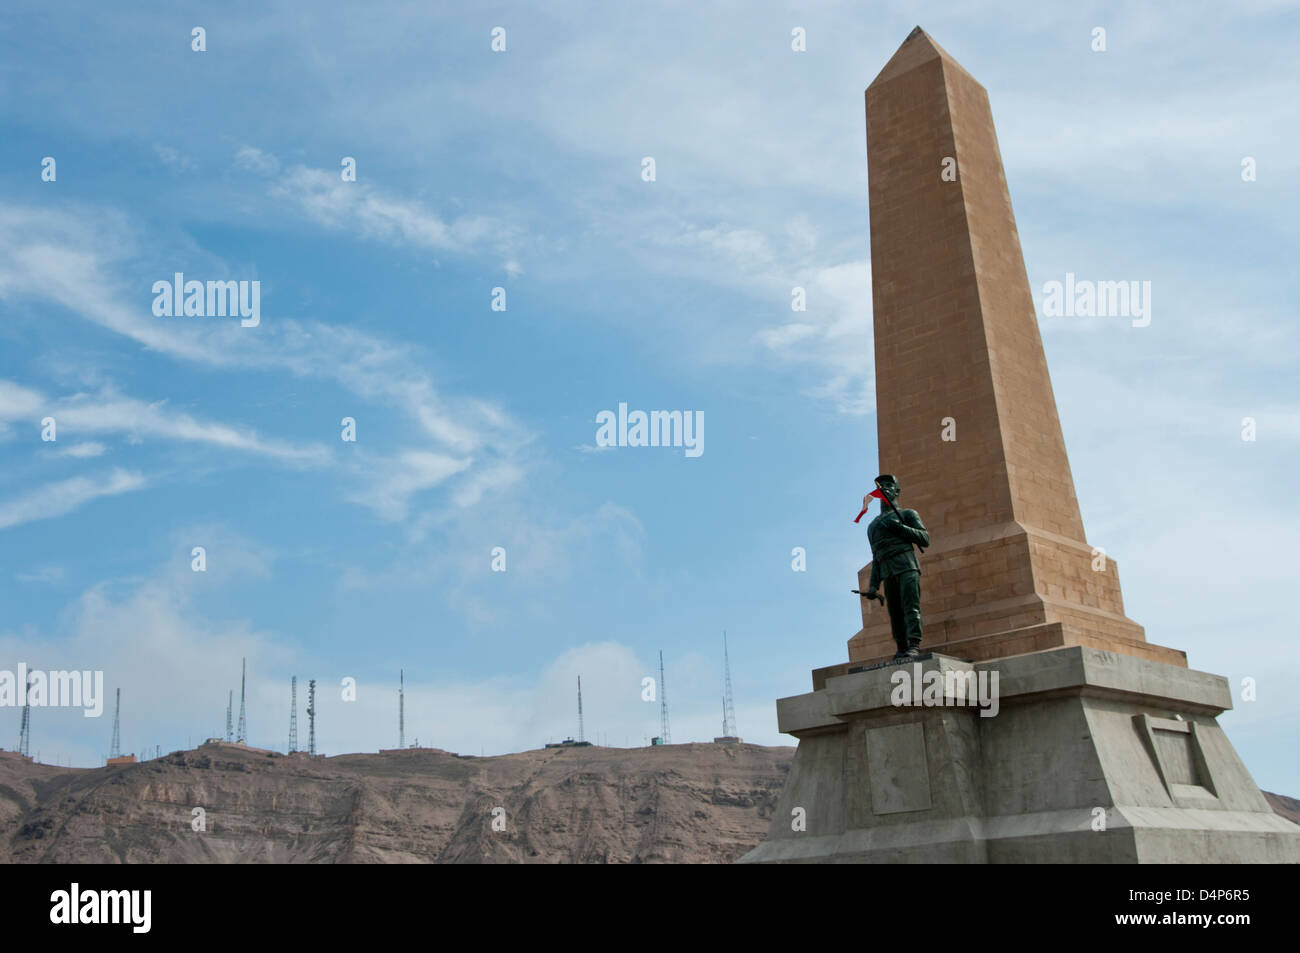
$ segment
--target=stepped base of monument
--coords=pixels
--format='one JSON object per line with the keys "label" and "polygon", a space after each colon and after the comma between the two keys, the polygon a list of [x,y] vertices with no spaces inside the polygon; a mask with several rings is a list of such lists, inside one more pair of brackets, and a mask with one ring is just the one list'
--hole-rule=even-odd
{"label": "stepped base of monument", "polygon": [[[1184,652],[1147,642],[1142,638],[1133,638],[1097,632],[1083,627],[1057,621],[1026,626],[991,635],[980,635],[942,643],[922,644],[922,649],[973,662],[978,662],[1072,646],[1086,646],[1176,666],[1186,667],[1186,657]],[[892,639],[883,639],[857,647],[851,642],[851,653],[849,662],[812,670],[813,690],[823,689],[827,678],[846,674],[853,668],[872,665],[892,659],[895,649]]]}
{"label": "stepped base of monument", "polygon": [[1215,719],[1232,704],[1227,681],[1219,676],[1086,646],[1074,646],[974,664],[938,654],[922,661],[829,677],[822,690],[777,701],[779,728],[800,740],[768,837],[740,862],[985,863],[1187,863],[1300,862],[1300,828],[1273,812]]}

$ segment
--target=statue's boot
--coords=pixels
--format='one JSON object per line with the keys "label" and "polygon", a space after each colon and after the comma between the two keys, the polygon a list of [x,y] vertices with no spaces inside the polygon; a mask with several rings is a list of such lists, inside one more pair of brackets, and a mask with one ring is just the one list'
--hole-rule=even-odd
{"label": "statue's boot", "polygon": [[907,643],[903,640],[895,639],[897,651],[894,656],[895,660],[906,658],[908,654],[907,649]]}
{"label": "statue's boot", "polygon": [[920,640],[910,640],[906,649],[900,651],[900,655],[895,657],[914,658],[919,657],[920,653]]}

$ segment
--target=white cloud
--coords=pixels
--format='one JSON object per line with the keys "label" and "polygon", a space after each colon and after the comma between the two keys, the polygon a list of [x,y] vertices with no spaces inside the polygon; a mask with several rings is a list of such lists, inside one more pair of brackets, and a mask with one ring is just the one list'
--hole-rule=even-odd
{"label": "white cloud", "polygon": [[0,421],[33,418],[33,423],[44,405],[44,398],[39,392],[0,378]]}
{"label": "white cloud", "polygon": [[[490,511],[466,510],[453,513],[425,512],[413,518],[408,528],[409,547],[387,568],[375,570],[350,567],[341,574],[341,585],[348,589],[368,589],[386,586],[425,588],[436,583],[449,601],[476,626],[502,622],[509,617],[509,607],[494,598],[483,599],[481,586],[490,580],[507,578],[526,592],[537,593],[576,578],[585,578],[617,564],[626,575],[641,576],[646,529],[631,510],[607,501],[591,511],[566,518],[549,513],[532,511],[508,496]],[[498,545],[506,549],[506,577],[492,571],[491,548]],[[440,532],[436,547],[418,547],[435,528]]]}
{"label": "white cloud", "polygon": [[[521,235],[519,226],[484,215],[467,215],[449,221],[417,202],[392,196],[363,181],[345,182],[337,171],[313,169],[299,165],[291,168],[272,185],[271,194],[290,203],[312,220],[328,227],[353,232],[365,238],[426,250],[464,253],[484,249],[507,250],[516,246]],[[506,263],[507,269],[518,273],[519,263],[511,259]]]}
{"label": "white cloud", "polygon": [[812,325],[799,322],[792,322],[772,328],[764,329],[758,332],[759,338],[765,346],[774,351],[781,352],[789,352],[796,345],[810,337],[817,334],[817,329]]}
{"label": "white cloud", "polygon": [[872,302],[869,261],[854,261],[831,265],[798,262],[792,247],[788,259],[795,263],[789,279],[770,289],[771,298],[789,309],[793,287],[804,288],[806,311],[789,311],[790,319],[757,331],[754,338],[779,362],[813,368],[816,382],[807,388],[808,395],[829,402],[841,413],[863,415],[875,410],[874,384]]}
{"label": "white cloud", "polygon": [[194,161],[188,156],[171,146],[157,144],[153,146],[155,153],[164,164],[184,171],[194,168]]}
{"label": "white cloud", "polygon": [[94,458],[102,455],[107,451],[107,447],[102,443],[91,441],[71,445],[58,451],[58,455],[80,459]]}
{"label": "white cloud", "polygon": [[122,742],[124,751],[139,753],[158,742],[168,751],[222,732],[227,689],[234,688],[238,707],[240,657],[250,659],[250,722],[256,730],[252,743],[274,744],[288,718],[275,717],[273,733],[268,712],[281,693],[266,674],[269,670],[286,671],[290,657],[307,663],[309,655],[290,646],[279,647],[271,634],[256,630],[242,619],[214,619],[194,610],[188,584],[212,582],[205,574],[187,573],[188,581],[164,572],[159,579],[138,585],[119,599],[111,594],[115,589],[103,584],[88,589],[68,608],[67,631],[56,634],[0,633],[0,655],[44,667],[103,671],[106,695],[105,714],[97,719],[84,718],[79,710],[44,710],[41,715],[40,742],[44,761],[62,757],[84,766],[101,765],[110,743],[114,689],[122,688]]}
{"label": "white cloud", "polygon": [[702,248],[716,256],[726,258],[750,271],[761,271],[773,261],[774,256],[765,237],[759,232],[751,228],[735,227],[723,224],[714,227],[701,229],[692,225],[681,235],[680,240],[683,244],[694,249]]}
{"label": "white cloud", "polygon": [[[123,396],[108,388],[94,394],[78,394],[55,400],[11,382],[0,380],[0,420],[34,416],[34,408],[55,419],[59,436],[85,434],[125,434],[136,440],[147,437],[209,444],[220,448],[252,453],[290,464],[322,463],[328,459],[328,452],[322,445],[300,446],[260,437],[256,432],[196,419],[187,414],[167,411],[165,401],[149,403]],[[86,442],[60,450],[60,455],[83,458],[101,455],[107,449],[98,442]]]}
{"label": "white cloud", "polygon": [[368,458],[362,467],[370,476],[369,484],[364,491],[350,497],[352,501],[374,509],[382,518],[393,521],[404,519],[408,516],[411,499],[414,494],[440,485],[451,477],[468,469],[472,463],[472,458],[458,458],[426,451],[407,450],[389,458]]}
{"label": "white cloud", "polygon": [[49,207],[6,205],[0,208],[0,300],[25,298],[56,305],[153,350],[175,357],[209,363],[231,363],[220,358],[233,342],[229,326],[208,326],[177,323],[154,318],[150,310],[152,298],[142,290],[135,300],[125,299],[112,269],[135,250],[135,239],[128,226],[119,216],[83,209],[71,214]]}
{"label": "white cloud", "polygon": [[[164,753],[223,733],[228,691],[238,712],[241,657],[248,665],[247,717],[250,744],[284,751],[286,746],[290,675],[298,675],[299,743],[306,742],[305,694],[307,678],[317,678],[317,747],[327,755],[394,747],[397,743],[395,670],[386,681],[376,674],[368,650],[325,664],[309,646],[278,633],[255,628],[246,620],[196,611],[197,582],[208,588],[212,579],[171,569],[116,596],[121,587],[98,585],[83,592],[65,615],[66,632],[0,632],[0,656],[51,669],[103,670],[106,696],[103,716],[85,719],[79,710],[42,710],[40,732],[42,760],[99,766],[110,743],[113,691],[122,689],[122,743],[124,751],[140,754],[160,744]],[[406,663],[406,741],[468,754],[498,754],[531,749],[577,735],[577,677],[582,677],[586,740],[640,746],[659,731],[659,705],[642,699],[642,678],[657,677],[657,662],[614,640],[570,647],[531,672],[482,676],[424,673]],[[668,657],[675,742],[707,741],[716,733],[716,665]],[[740,706],[740,726],[752,737],[782,743],[770,724],[770,706]],[[355,676],[362,687],[355,701],[343,702],[337,687],[343,674]]]}
{"label": "white cloud", "polygon": [[[376,492],[388,498],[378,509],[393,514],[402,508],[401,497],[444,484],[453,507],[473,506],[486,488],[502,488],[522,478],[527,469],[520,455],[533,437],[493,402],[473,397],[442,395],[407,347],[349,327],[266,318],[256,331],[239,328],[238,322],[185,324],[153,318],[146,295],[130,305],[121,293],[121,283],[113,277],[116,251],[135,246],[128,228],[119,218],[88,213],[75,216],[53,210],[8,206],[0,209],[0,297],[26,297],[53,303],[156,352],[209,367],[284,372],[300,377],[334,381],[361,397],[400,411],[416,423],[430,445],[406,449],[415,456],[375,473]],[[71,425],[95,432],[122,431],[202,442],[304,464],[323,461],[326,451],[318,446],[300,447],[225,425],[199,421],[182,414],[165,412],[163,406],[121,398],[105,401],[77,397],[61,406]],[[371,195],[354,208],[349,200],[322,191],[320,200],[341,216],[357,210],[374,224],[390,213],[408,225],[420,216],[397,212],[388,201]],[[44,398],[28,389],[9,384],[0,394],[0,408],[13,419],[33,412]],[[471,465],[457,469],[458,480],[431,479],[431,469],[418,466],[419,454],[472,457]],[[453,238],[472,227],[448,230]]]}
{"label": "white cloud", "polygon": [[280,163],[276,157],[255,147],[246,146],[239,149],[235,156],[235,164],[238,168],[264,176],[271,176],[277,174],[280,168]]}
{"label": "white cloud", "polygon": [[166,402],[148,403],[110,393],[95,395],[77,395],[56,403],[52,411],[61,428],[72,433],[124,433],[134,438],[149,437],[207,444],[219,448],[255,454],[289,464],[324,463],[330,454],[323,445],[298,446],[282,441],[263,438],[254,431],[208,421],[200,421],[187,414],[167,411]]}
{"label": "white cloud", "polygon": [[118,468],[94,478],[76,477],[47,484],[9,501],[0,501],[0,529],[64,515],[98,498],[117,495],[142,489],[147,481],[142,475]]}
{"label": "white cloud", "polygon": [[20,572],[15,574],[15,578],[20,582],[53,583],[62,580],[64,576],[64,571],[62,567],[52,566],[47,566],[26,573]]}

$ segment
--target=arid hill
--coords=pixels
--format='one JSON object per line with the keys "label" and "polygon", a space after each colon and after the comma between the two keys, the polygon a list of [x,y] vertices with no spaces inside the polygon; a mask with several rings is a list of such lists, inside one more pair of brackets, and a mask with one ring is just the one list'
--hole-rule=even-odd
{"label": "arid hill", "polygon": [[1262,792],[1274,812],[1296,824],[1300,824],[1300,801],[1289,797],[1268,792]]}
{"label": "arid hill", "polygon": [[[466,757],[434,749],[318,758],[281,755],[219,743],[141,763],[93,769],[69,769],[0,757],[0,863],[69,862],[486,863],[720,863],[733,861],[765,837],[795,749],[752,745],[691,744],[631,749],[584,747],[544,749],[496,757]],[[1276,812],[1300,823],[1300,801],[1267,793]],[[493,830],[493,808],[504,808],[505,830]],[[193,831],[194,808],[202,808],[206,831]]]}
{"label": "arid hill", "polygon": [[[219,743],[137,764],[75,770],[0,758],[0,862],[91,862],[466,863],[499,862],[550,863],[731,862],[763,839],[795,749],[749,745],[691,744],[632,749],[577,747],[545,749],[495,757],[467,757],[432,749],[318,758],[276,755]],[[202,807],[206,832],[192,830],[193,808]],[[505,830],[493,830],[493,808],[504,808]]]}

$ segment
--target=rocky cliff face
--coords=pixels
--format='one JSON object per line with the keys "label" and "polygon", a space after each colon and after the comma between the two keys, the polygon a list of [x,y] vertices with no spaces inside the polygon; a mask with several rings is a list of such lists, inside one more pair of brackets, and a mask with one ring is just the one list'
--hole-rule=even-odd
{"label": "rocky cliff face", "polygon": [[[232,745],[209,745],[144,763],[94,769],[68,769],[0,757],[0,863],[426,863],[728,863],[764,839],[795,750],[748,745],[689,744],[635,749],[589,747],[539,750],[483,759],[430,750],[317,758],[277,755]],[[1276,812],[1300,822],[1300,801],[1266,793]],[[194,831],[195,808],[201,808],[206,831]],[[504,830],[494,830],[494,808],[504,811]]]}
{"label": "rocky cliff face", "polygon": [[[94,769],[71,769],[0,759],[0,862],[153,863],[224,862],[330,863],[363,862],[522,863],[730,863],[764,838],[795,749],[747,745],[690,744],[634,749],[590,747],[546,749],[483,759],[430,750],[317,758],[275,755],[226,745],[209,745],[143,763]],[[193,831],[194,808],[201,808],[206,831]],[[494,830],[493,818],[504,815],[504,830]]]}

